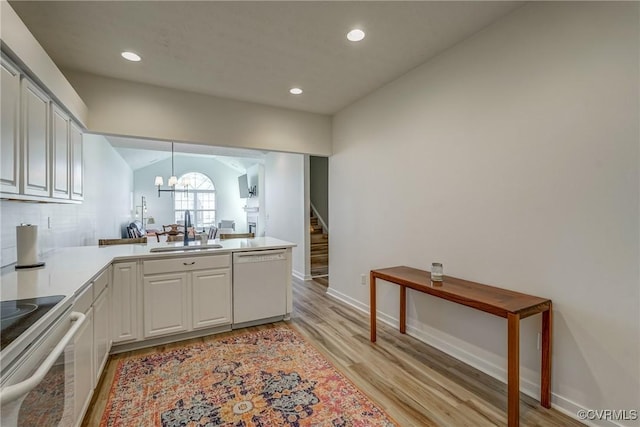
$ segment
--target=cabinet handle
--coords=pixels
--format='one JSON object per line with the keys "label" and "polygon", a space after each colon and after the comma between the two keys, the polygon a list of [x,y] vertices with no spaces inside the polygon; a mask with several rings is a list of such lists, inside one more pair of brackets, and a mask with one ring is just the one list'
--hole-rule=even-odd
{"label": "cabinet handle", "polygon": [[187,266],[190,265],[194,265],[195,263],[195,261],[194,261],[190,263],[184,262],[183,261],[183,265]]}

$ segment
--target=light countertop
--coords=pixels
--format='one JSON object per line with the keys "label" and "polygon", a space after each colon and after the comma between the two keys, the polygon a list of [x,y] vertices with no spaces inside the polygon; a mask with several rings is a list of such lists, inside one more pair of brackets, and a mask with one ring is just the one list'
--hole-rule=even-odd
{"label": "light countertop", "polygon": [[0,301],[55,295],[71,297],[79,291],[112,262],[148,258],[161,258],[185,256],[195,256],[211,254],[295,247],[295,244],[270,237],[259,237],[251,239],[210,240],[208,244],[220,244],[223,248],[169,252],[149,252],[151,248],[171,245],[182,246],[182,242],[163,243],[152,242],[145,244],[131,244],[107,246],[91,246],[60,248],[49,253],[41,260],[47,262],[44,267],[20,270],[15,270],[14,265],[3,268],[0,277]]}
{"label": "light countertop", "polygon": [[[288,248],[297,246],[293,243],[269,237],[261,237],[250,239],[211,240],[207,244],[220,244],[222,248],[168,252],[150,252],[151,248],[172,245],[177,247],[183,244],[175,242],[165,243],[130,244],[107,246],[91,246],[60,248],[46,254],[41,260],[47,264],[43,267],[16,270],[14,265],[7,266],[0,271],[0,301],[7,301],[57,295],[65,296],[60,302],[32,325],[15,340],[0,352],[0,366],[4,372],[6,366],[10,365],[38,334],[42,333],[52,321],[62,315],[72,304],[75,298],[107,267],[113,262],[138,260],[146,258],[153,259],[172,258],[184,256],[203,256],[215,254]],[[195,247],[201,244],[191,242]]]}

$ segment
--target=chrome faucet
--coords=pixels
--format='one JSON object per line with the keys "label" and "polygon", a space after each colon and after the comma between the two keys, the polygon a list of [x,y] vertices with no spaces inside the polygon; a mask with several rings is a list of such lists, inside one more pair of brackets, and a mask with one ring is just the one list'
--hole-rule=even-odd
{"label": "chrome faucet", "polygon": [[192,226],[191,218],[189,210],[185,210],[184,219],[185,232],[184,235],[184,246],[188,246],[189,236],[189,230]]}

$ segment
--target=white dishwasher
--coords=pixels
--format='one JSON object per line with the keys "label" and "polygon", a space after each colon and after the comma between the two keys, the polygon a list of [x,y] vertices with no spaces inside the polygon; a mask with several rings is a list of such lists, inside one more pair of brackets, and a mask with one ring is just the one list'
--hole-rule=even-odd
{"label": "white dishwasher", "polygon": [[289,278],[287,252],[285,248],[275,250],[269,250],[245,252],[237,252],[233,254],[233,321],[235,325],[243,323],[257,321],[263,319],[286,316],[287,310],[287,285]]}

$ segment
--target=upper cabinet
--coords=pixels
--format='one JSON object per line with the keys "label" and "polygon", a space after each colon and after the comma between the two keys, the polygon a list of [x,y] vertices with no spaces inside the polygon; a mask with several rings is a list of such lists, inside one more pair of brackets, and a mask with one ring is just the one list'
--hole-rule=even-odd
{"label": "upper cabinet", "polygon": [[50,180],[49,173],[51,160],[48,135],[49,127],[49,116],[50,100],[47,95],[28,79],[22,78],[22,99],[23,121],[22,134],[23,172],[22,179],[24,195],[45,196],[50,196]]}
{"label": "upper cabinet", "polygon": [[70,173],[69,169],[70,165],[70,122],[69,118],[61,109],[54,105],[52,109],[52,114],[51,125],[52,129],[51,133],[52,137],[51,145],[52,149],[52,170],[51,174],[52,180],[52,197],[66,199],[70,198]]}
{"label": "upper cabinet", "polygon": [[10,61],[3,55],[1,59],[1,104],[0,198],[48,202],[75,202],[83,200],[84,195],[83,180],[83,139],[82,128],[76,124],[64,110],[51,99],[45,91],[28,78]]}
{"label": "upper cabinet", "polygon": [[1,102],[0,145],[0,191],[15,194],[19,193],[20,161],[20,134],[19,130],[20,108],[20,74],[16,68],[3,58],[1,58],[0,67],[0,98]]}
{"label": "upper cabinet", "polygon": [[71,169],[70,173],[71,183],[71,198],[74,200],[83,200],[84,192],[83,181],[84,183],[83,151],[83,135],[81,130],[75,123],[71,122],[70,125],[71,160]]}

